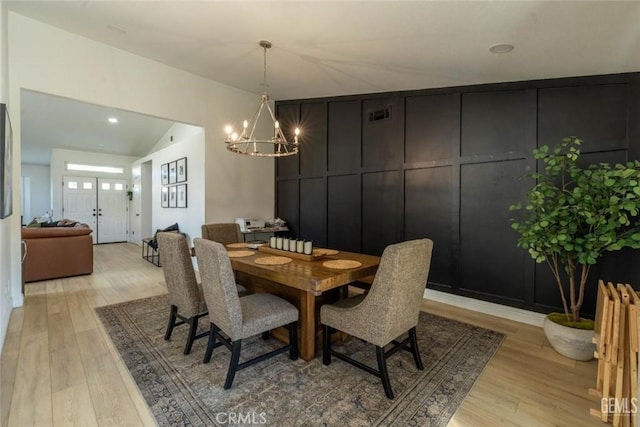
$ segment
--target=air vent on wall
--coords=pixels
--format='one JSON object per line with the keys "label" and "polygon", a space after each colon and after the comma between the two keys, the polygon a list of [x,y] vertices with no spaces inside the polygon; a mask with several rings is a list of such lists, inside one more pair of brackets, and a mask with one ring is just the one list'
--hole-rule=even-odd
{"label": "air vent on wall", "polygon": [[369,122],[375,122],[383,120],[390,119],[391,115],[392,108],[393,107],[389,106],[382,109],[377,110],[369,112],[368,119]]}

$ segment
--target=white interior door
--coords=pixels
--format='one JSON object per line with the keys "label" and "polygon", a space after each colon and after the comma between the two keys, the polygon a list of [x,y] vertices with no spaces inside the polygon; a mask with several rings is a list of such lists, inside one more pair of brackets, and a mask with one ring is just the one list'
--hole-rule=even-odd
{"label": "white interior door", "polygon": [[121,179],[110,179],[98,178],[98,226],[99,230],[98,243],[124,242],[128,240],[128,202],[126,181]]}
{"label": "white interior door", "polygon": [[96,178],[90,177],[79,177],[65,176],[63,179],[63,214],[64,218],[69,219],[88,224],[93,230],[92,236],[94,245],[96,243],[98,234],[97,221],[96,222],[97,214]]}

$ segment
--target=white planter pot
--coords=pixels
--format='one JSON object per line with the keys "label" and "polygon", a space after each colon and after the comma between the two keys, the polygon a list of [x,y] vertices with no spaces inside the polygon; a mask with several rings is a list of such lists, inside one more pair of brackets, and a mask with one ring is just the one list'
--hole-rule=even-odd
{"label": "white planter pot", "polygon": [[557,324],[545,317],[543,327],[546,336],[554,349],[559,353],[571,359],[582,361],[588,361],[594,358],[595,345],[592,341],[594,334],[593,330],[586,330],[571,328]]}

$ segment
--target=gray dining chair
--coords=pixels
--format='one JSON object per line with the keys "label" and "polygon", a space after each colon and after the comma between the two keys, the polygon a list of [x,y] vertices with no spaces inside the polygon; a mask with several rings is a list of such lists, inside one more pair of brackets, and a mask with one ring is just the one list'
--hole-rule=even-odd
{"label": "gray dining chair", "polygon": [[202,238],[205,239],[215,241],[224,245],[232,243],[239,243],[243,242],[243,239],[239,224],[235,223],[214,223],[212,224],[203,224],[201,227]]}
{"label": "gray dining chair", "polygon": [[197,335],[198,322],[201,317],[207,315],[207,307],[202,290],[197,281],[186,237],[180,233],[158,232],[156,238],[163,255],[163,263],[162,268],[167,287],[170,306],[170,316],[164,339],[170,340],[174,327],[186,324],[190,325],[187,341],[184,350],[185,355],[190,353],[194,340],[208,335],[208,331]]}
{"label": "gray dining chair", "polygon": [[[330,365],[332,355],[380,378],[387,396],[391,400],[394,396],[388,374],[386,358],[402,348],[412,352],[417,369],[424,370],[416,337],[416,331],[421,305],[430,267],[433,243],[430,239],[419,239],[386,246],[380,264],[370,289],[367,294],[344,299],[332,305],[323,305],[320,312],[323,331],[323,365]],[[378,369],[373,368],[332,349],[331,344],[331,333],[341,331],[375,345]],[[403,341],[396,340],[405,334],[409,334]],[[388,344],[394,344],[389,350],[384,350]]]}
{"label": "gray dining chair", "polygon": [[[222,244],[210,240],[195,238],[194,244],[206,302],[209,309],[211,326],[207,348],[203,362],[208,364],[215,348],[221,345],[226,346],[232,353],[226,379],[224,385],[224,390],[231,387],[237,371],[287,351],[292,361],[298,359],[297,326],[299,314],[297,308],[283,299],[267,293],[254,294],[240,297],[236,291],[234,276],[228,253]],[[281,326],[287,327],[289,334],[289,344],[239,364],[242,341],[247,338],[264,333]]]}

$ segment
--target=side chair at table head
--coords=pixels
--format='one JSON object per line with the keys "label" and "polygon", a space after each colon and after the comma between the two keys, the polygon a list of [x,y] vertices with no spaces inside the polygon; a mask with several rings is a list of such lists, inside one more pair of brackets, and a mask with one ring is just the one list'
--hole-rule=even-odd
{"label": "side chair at table head", "polygon": [[[291,360],[296,360],[298,356],[297,334],[298,312],[297,308],[288,302],[274,295],[265,293],[253,294],[241,297],[237,293],[230,259],[226,250],[222,244],[208,240],[195,238],[194,241],[199,270],[201,275],[204,295],[209,310],[211,326],[204,362],[208,363],[215,348],[224,344],[232,353],[224,388],[229,389],[232,385],[236,371],[287,351]],[[264,333],[281,326],[287,327],[289,334],[289,344],[277,349],[239,364],[242,341],[247,338]],[[222,331],[227,337],[222,336]]]}
{"label": "side chair at table head", "polygon": [[[330,365],[332,355],[380,378],[387,396],[390,400],[394,398],[387,370],[386,358],[400,349],[406,349],[412,353],[417,369],[423,369],[416,336],[416,328],[419,317],[421,303],[429,272],[433,245],[430,239],[420,239],[389,245],[383,252],[380,264],[368,294],[345,299],[331,305],[322,305],[321,310],[321,322],[323,326],[323,364]],[[374,369],[339,352],[332,350],[330,335],[336,331],[341,331],[375,345],[378,369]],[[408,337],[400,342],[396,339],[407,333]],[[388,351],[384,348],[389,344],[394,344]]]}
{"label": "side chair at table head", "polygon": [[165,340],[170,340],[174,327],[185,324],[190,326],[187,342],[183,354],[189,354],[194,340],[207,336],[208,332],[196,336],[199,319],[207,314],[207,307],[202,290],[196,278],[186,237],[182,234],[177,233],[159,232],[157,236],[158,245],[163,255],[163,263],[162,268],[168,290],[170,306],[170,316],[165,335]]}
{"label": "side chair at table head", "polygon": [[201,233],[203,239],[215,241],[223,245],[223,246],[232,243],[239,243],[243,242],[243,239],[239,224],[235,223],[216,223],[212,224],[203,224],[201,227]]}

